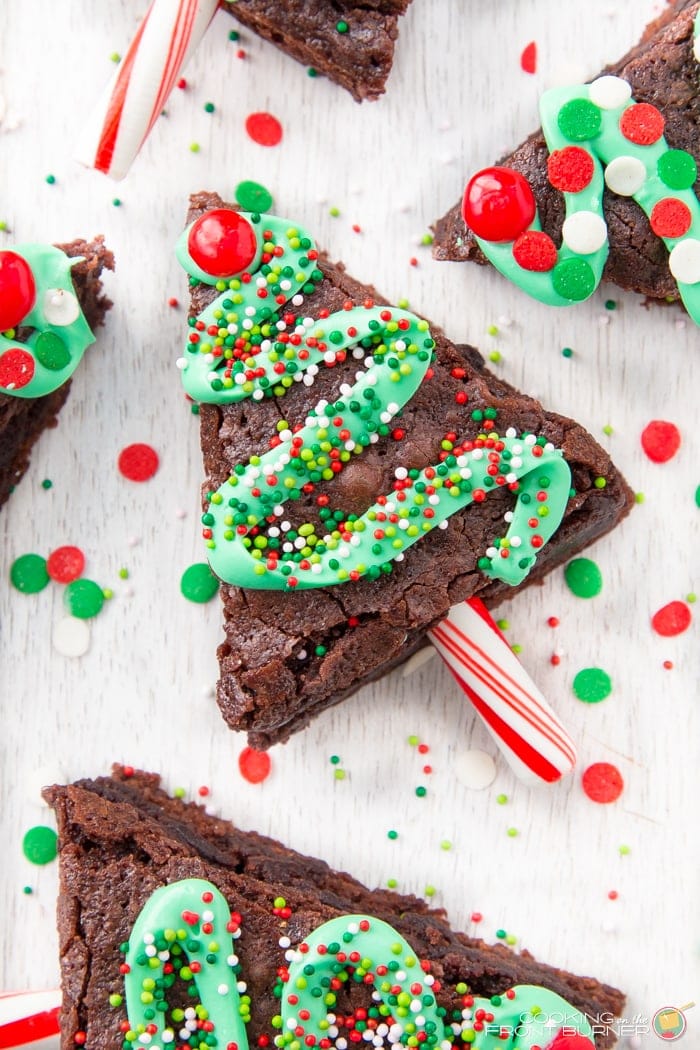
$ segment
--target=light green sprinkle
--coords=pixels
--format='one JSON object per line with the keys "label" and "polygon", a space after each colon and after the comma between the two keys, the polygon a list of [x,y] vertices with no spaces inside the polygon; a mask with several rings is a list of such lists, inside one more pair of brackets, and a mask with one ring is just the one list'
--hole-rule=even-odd
{"label": "light green sprinkle", "polygon": [[505,793],[501,793],[496,796],[496,800],[499,805],[505,805],[508,801],[508,797]]}

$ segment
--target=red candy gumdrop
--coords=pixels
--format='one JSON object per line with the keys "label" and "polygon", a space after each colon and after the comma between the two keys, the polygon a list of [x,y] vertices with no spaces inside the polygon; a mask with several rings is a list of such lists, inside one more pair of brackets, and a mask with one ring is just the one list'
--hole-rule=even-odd
{"label": "red candy gumdrop", "polygon": [[661,420],[653,420],[643,430],[641,436],[641,443],[644,451],[649,459],[656,463],[664,463],[670,460],[677,452],[681,443],[681,435],[676,425],[670,422]]}
{"label": "red candy gumdrop", "polygon": [[462,215],[465,222],[476,236],[488,241],[499,242],[514,241],[531,224],[536,212],[536,202],[532,191],[524,176],[510,168],[498,166],[484,169],[473,176],[466,187],[462,205]]}
{"label": "red candy gumdrop", "polygon": [[250,747],[245,747],[240,754],[238,761],[240,773],[249,783],[259,783],[266,779],[270,772],[271,768],[271,761],[267,752],[258,751]]}
{"label": "red candy gumdrop", "polygon": [[579,1033],[568,1034],[563,1028],[550,1043],[546,1044],[543,1050],[593,1050],[595,1045],[590,1038]]}
{"label": "red candy gumdrop", "polygon": [[0,331],[5,331],[18,325],[30,311],[36,299],[36,286],[30,266],[23,257],[12,251],[0,251]]}
{"label": "red candy gumdrop", "polygon": [[669,603],[657,611],[653,616],[651,621],[653,630],[658,634],[664,637],[671,637],[681,634],[689,627],[692,620],[691,610],[684,602],[677,600]]}
{"label": "red candy gumdrop", "polygon": [[188,250],[195,263],[206,273],[215,277],[230,277],[243,271],[249,266],[256,254],[257,242],[252,225],[237,211],[222,208],[208,211],[193,223],[188,236]]}

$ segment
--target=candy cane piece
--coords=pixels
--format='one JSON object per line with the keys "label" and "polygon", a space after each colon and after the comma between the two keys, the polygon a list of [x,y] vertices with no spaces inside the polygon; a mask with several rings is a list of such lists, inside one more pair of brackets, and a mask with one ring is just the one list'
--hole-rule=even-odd
{"label": "candy cane piece", "polygon": [[446,618],[428,633],[432,643],[476,709],[510,765],[519,778],[529,783],[554,782],[573,771],[576,760],[576,751],[572,740],[539,690],[529,677],[480,599],[473,598],[452,608]]}
{"label": "candy cane piece", "polygon": [[59,1030],[59,1016],[61,1001],[60,989],[41,992],[0,993],[0,1050],[23,1045],[58,1034]]}
{"label": "candy cane piece", "polygon": [[153,0],[115,76],[92,114],[81,140],[77,156],[81,162],[102,172],[117,180],[124,177],[162,110],[178,76],[199,43],[218,6],[218,0]]}

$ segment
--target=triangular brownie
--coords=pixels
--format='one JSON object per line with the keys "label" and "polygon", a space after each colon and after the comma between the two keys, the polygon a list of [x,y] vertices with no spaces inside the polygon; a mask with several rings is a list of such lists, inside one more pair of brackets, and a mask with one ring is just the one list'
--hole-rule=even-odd
{"label": "triangular brownie", "polygon": [[[547,458],[561,455],[571,470],[570,486],[561,491],[563,519],[548,543],[529,535],[521,542],[538,556],[526,579],[537,580],[610,529],[629,511],[632,493],[604,450],[575,422],[550,412],[487,371],[476,349],[454,344],[433,326],[434,356],[427,376],[393,421],[365,437],[361,456],[345,452],[343,426],[328,457],[335,470],[307,475],[281,513],[280,528],[261,535],[256,525],[245,539],[253,556],[237,562],[247,572],[245,586],[222,585],[226,639],[220,647],[219,705],[230,727],[247,731],[256,748],[285,740],[318,713],[389,671],[425,643],[425,631],[445,618],[450,607],[476,594],[490,604],[514,591],[499,575],[506,564],[516,570],[525,563],[513,543],[510,557],[492,545],[512,509],[517,480],[491,462],[470,503],[409,548],[392,565],[372,565],[340,586],[314,586],[314,561],[327,540],[306,522],[321,517],[321,530],[339,523],[339,538],[328,541],[350,550],[358,528],[353,522],[382,493],[396,494],[394,534],[377,510],[375,523],[364,530],[380,549],[442,509],[439,497],[421,472],[433,463],[453,465],[451,494],[461,498],[460,479],[472,475],[465,464],[472,454],[500,458],[490,435],[505,435],[495,444],[502,449],[509,433],[525,434]],[[295,456],[294,440],[321,400],[337,398],[360,373],[354,350],[328,366],[328,349],[312,376],[301,369],[312,359],[298,330],[312,332],[312,318],[330,317],[329,324],[361,325],[383,300],[323,256],[316,258],[309,238],[291,233],[285,220],[236,213],[215,194],[199,193],[192,198],[188,229],[177,251],[193,273],[207,275],[183,256],[193,231],[200,260],[210,234],[216,239],[227,224],[232,242],[252,252],[258,226],[275,225],[282,230],[279,244],[267,243],[261,269],[232,282],[234,300],[266,293],[271,267],[296,255],[281,244],[290,234],[302,269],[287,265],[276,301],[290,301],[260,327],[254,324],[257,306],[241,307],[223,296],[225,319],[240,318],[228,330],[216,305],[228,283],[193,279],[189,340],[181,363],[187,391],[200,402],[201,440],[210,502],[203,517],[203,532],[213,568],[224,579],[240,581],[224,564],[229,549],[240,554],[239,533],[246,534],[253,502],[267,490],[251,488],[249,502],[235,498],[236,477],[248,478],[248,458],[279,447],[283,436]],[[262,351],[273,328],[284,341],[267,391],[256,385]],[[299,569],[285,590],[259,589],[249,571],[266,573],[270,576]],[[218,405],[219,389],[244,383],[252,396]],[[549,519],[545,508],[532,513],[526,531]],[[333,330],[328,345],[340,349],[346,333]],[[295,553],[308,532],[318,547]],[[287,481],[276,468],[271,481],[279,492]],[[303,282],[303,293],[292,297],[297,276]],[[532,498],[532,508],[547,496],[542,492]],[[308,357],[295,365],[297,347]],[[411,315],[397,311],[399,327]],[[238,264],[222,257],[223,269]],[[473,444],[478,451],[458,455]],[[302,448],[299,457],[317,454]]]}
{"label": "triangular brownie", "polygon": [[[28,258],[36,260],[49,287],[38,277],[29,277],[29,264],[11,248],[0,252],[0,310],[4,318],[2,325],[3,336],[0,351],[0,507],[28,468],[32,447],[44,429],[55,426],[58,414],[68,395],[71,383],[69,377],[54,387],[50,380],[68,373],[71,367],[65,334],[71,327],[85,323],[93,331],[103,324],[105,313],[112,304],[102,293],[101,275],[104,269],[114,269],[113,257],[100,237],[91,242],[77,240],[56,247],[27,245]],[[30,382],[36,380],[34,358],[35,351],[43,359],[45,379],[49,380],[49,392],[34,394]],[[36,311],[43,311],[43,343],[37,341],[37,352],[24,342],[32,331],[35,337],[40,321]],[[73,355],[77,358],[89,334],[79,334]],[[43,300],[52,290],[58,301],[45,307]],[[75,316],[73,292],[84,317],[84,322]],[[57,278],[72,283],[64,290],[54,288]],[[19,385],[24,395],[31,391],[31,396],[17,396],[10,391]],[[65,257],[82,260],[72,265],[60,257],[58,249]],[[7,330],[19,324],[15,336],[7,338]],[[13,320],[19,311],[22,319]]]}
{"label": "triangular brownie", "polygon": [[[556,89],[543,98],[543,117],[549,121],[549,137],[555,145],[551,155],[541,128],[509,155],[471,179],[465,197],[435,224],[434,256],[441,260],[487,262],[486,254],[500,269],[538,298],[557,303],[582,300],[593,290],[593,278],[587,272],[579,289],[564,278],[553,298],[550,287],[547,300],[541,290],[561,264],[566,195],[584,215],[568,226],[574,264],[601,269],[603,278],[655,300],[676,301],[682,297],[688,310],[700,324],[700,231],[697,166],[700,161],[700,67],[698,59],[698,0],[678,0],[644,31],[641,41],[616,63],[601,71],[600,79],[578,89]],[[515,209],[523,208],[524,233],[517,222],[511,229],[487,222],[482,233],[466,225],[463,213],[475,228],[479,225],[474,206],[495,209],[496,197],[484,197],[485,180],[506,167],[525,179],[505,189],[498,199],[502,206],[509,192]],[[599,178],[605,224],[594,212],[599,191],[594,178]],[[597,261],[606,225],[609,254]],[[528,237],[537,227],[531,216],[536,203],[542,233]],[[591,157],[598,159],[600,175],[595,175]],[[548,113],[545,103],[548,95],[553,101]],[[581,205],[582,195],[590,193],[590,200]],[[557,114],[556,103],[568,99]]]}
{"label": "triangular brownie", "polygon": [[356,101],[375,100],[382,95],[392,66],[395,42],[398,36],[398,18],[405,13],[411,0],[376,0],[360,5],[351,0],[340,0],[331,4],[323,0],[228,0],[222,6],[243,25],[317,73],[322,74],[349,91]]}
{"label": "triangular brownie", "polygon": [[[157,776],[116,767],[112,776],[47,788],[43,794],[56,811],[59,834],[60,884],[58,918],[63,994],[61,1021],[63,1050],[73,1050],[76,1044],[115,1050],[131,1045],[122,993],[126,968],[121,959],[139,914],[151,896],[163,886],[189,879],[206,880],[222,894],[240,931],[231,963],[245,984],[248,1044],[260,1047],[277,1045],[272,1018],[280,1013],[280,987],[286,979],[292,951],[320,925],[340,915],[366,915],[390,924],[422,960],[426,959],[436,983],[433,990],[445,1017],[461,1019],[466,996],[503,996],[514,985],[535,985],[560,995],[574,1009],[589,1015],[598,1050],[603,1050],[616,1042],[610,1023],[624,1008],[624,994],[592,978],[578,976],[537,962],[526,952],[516,954],[501,945],[491,946],[450,929],[443,911],[430,909],[423,900],[385,890],[370,890],[346,873],[333,871],[323,861],[303,856],[273,840],[206,814],[199,806],[165,795]],[[347,999],[338,997],[337,1012],[347,1019],[362,1016],[354,1011],[374,1003],[365,984],[349,981]],[[555,1042],[562,1050],[591,1048],[589,1040]],[[198,931],[199,915],[182,911],[182,918]],[[130,944],[132,956],[139,946]]]}

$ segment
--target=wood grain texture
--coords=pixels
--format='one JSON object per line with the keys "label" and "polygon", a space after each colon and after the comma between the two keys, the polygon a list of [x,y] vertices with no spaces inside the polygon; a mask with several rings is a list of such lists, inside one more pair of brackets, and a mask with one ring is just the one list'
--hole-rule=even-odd
{"label": "wood grain texture", "polygon": [[[0,741],[3,933],[0,949],[0,989],[49,987],[58,980],[53,919],[57,869],[30,867],[21,854],[21,835],[32,824],[52,821],[33,788],[37,768],[57,764],[68,778],[103,772],[114,759],[162,772],[170,788],[210,786],[209,808],[345,868],[374,885],[396,877],[400,888],[422,892],[429,883],[457,926],[474,932],[471,913],[480,910],[487,939],[504,927],[541,958],[628,989],[630,1017],[698,997],[699,735],[697,625],[678,639],[660,640],[650,629],[650,616],[660,605],[698,589],[697,404],[700,337],[677,309],[645,309],[639,299],[604,288],[579,308],[559,312],[529,301],[488,269],[434,263],[417,241],[460,193],[466,173],[494,160],[534,128],[539,92],[557,79],[589,76],[626,49],[660,5],[652,2],[564,4],[546,0],[497,0],[493,4],[415,0],[401,26],[395,64],[384,99],[362,106],[249,34],[230,43],[231,19],[218,14],[187,74],[188,90],[176,92],[127,179],[118,186],[70,159],[87,106],[111,74],[110,53],[124,51],[142,12],[142,0],[120,0],[104,5],[11,0],[4,8],[0,85],[7,107],[0,131],[0,213],[18,243],[104,233],[118,260],[107,290],[116,302],[107,326],[82,364],[57,429],[40,440],[27,476],[0,515],[0,685],[5,713]],[[169,296],[185,300],[185,281],[172,252],[190,190],[215,189],[226,195],[245,177],[269,186],[278,211],[314,230],[321,245],[389,297],[405,297],[452,336],[503,354],[497,369],[506,379],[587,425],[646,499],[620,528],[590,551],[605,575],[604,593],[589,602],[572,597],[560,572],[501,610],[524,661],[578,743],[581,769],[598,760],[617,763],[627,785],[617,804],[597,807],[584,796],[578,776],[552,789],[528,790],[517,783],[499,758],[497,781],[483,793],[465,789],[456,777],[460,754],[469,746],[495,750],[437,657],[408,678],[399,671],[317,720],[310,729],[273,753],[273,775],[257,788],[241,780],[236,759],[246,741],[225,730],[211,695],[220,627],[218,605],[192,606],[179,595],[180,572],[203,555],[198,536],[199,454],[196,423],[182,395],[174,363],[183,337],[184,312],[167,307]],[[21,596],[7,582],[11,560],[30,549],[44,554],[64,543],[78,543],[87,554],[87,574],[116,593],[93,624],[91,650],[79,660],[65,659],[51,648],[52,625],[63,616],[61,587],[53,584],[38,596]],[[114,465],[121,447],[139,439],[154,444],[162,459],[156,479],[142,486],[124,481]],[[661,467],[646,460],[638,436],[653,417],[675,421],[684,439],[676,459]],[[573,698],[574,673],[591,665],[606,669],[615,684],[610,700],[589,707]],[[274,112],[286,129],[282,146],[266,150],[247,139],[243,118],[258,109]],[[530,77],[520,70],[519,54],[531,39],[538,43],[538,72]],[[412,732],[431,746],[424,758],[406,743]],[[688,1047],[699,1045],[700,1021],[692,1011]],[[347,779],[333,780],[332,754],[338,754]],[[562,622],[555,632],[545,624],[551,614]]]}

